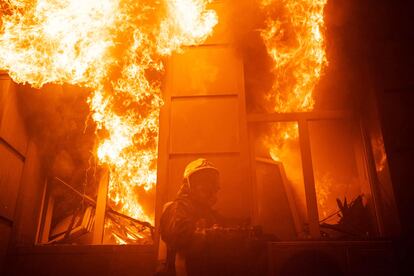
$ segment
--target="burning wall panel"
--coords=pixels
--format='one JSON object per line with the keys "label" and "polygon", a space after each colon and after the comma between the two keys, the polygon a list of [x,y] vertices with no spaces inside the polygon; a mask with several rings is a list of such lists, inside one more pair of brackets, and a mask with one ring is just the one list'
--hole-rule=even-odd
{"label": "burning wall panel", "polygon": [[10,246],[26,244],[32,245],[35,239],[38,215],[38,208],[40,204],[40,194],[36,188],[41,187],[42,183],[40,175],[41,171],[36,153],[36,146],[31,143],[28,138],[23,113],[20,104],[21,103],[16,86],[8,77],[0,73],[0,259],[0,273],[2,273],[4,268],[3,264],[6,260],[6,254]]}
{"label": "burning wall panel", "polygon": [[166,202],[173,199],[182,181],[185,166],[192,160],[202,157],[212,161],[219,169],[221,173],[221,186],[217,208],[227,215],[245,217],[250,215],[252,202],[249,175],[245,113],[245,101],[243,75],[243,59],[232,46],[227,43],[233,38],[229,24],[231,11],[230,4],[224,1],[212,4],[218,13],[219,23],[212,37],[206,40],[205,44],[197,47],[185,48],[183,53],[173,55],[168,62],[165,91],[165,105],[161,113],[160,146],[157,199],[161,205]]}
{"label": "burning wall panel", "polygon": [[18,203],[15,215],[14,242],[20,246],[23,245],[32,245],[38,241],[36,239],[38,234],[40,215],[40,211],[42,203],[42,198],[43,194],[41,192],[45,186],[45,173],[42,166],[42,159],[37,145],[30,139],[25,156],[25,162],[21,179],[21,186],[19,192]]}
{"label": "burning wall panel", "polygon": [[309,133],[311,145],[313,165],[315,174],[315,184],[317,193],[319,218],[324,231],[331,229],[340,230],[335,233],[330,233],[330,237],[345,235],[364,237],[374,236],[378,235],[378,225],[375,201],[372,195],[370,176],[367,165],[367,153],[364,148],[359,124],[354,120],[322,120],[309,122]]}
{"label": "burning wall panel", "polygon": [[[309,129],[311,144],[313,164],[315,173],[315,183],[317,192],[320,220],[325,218],[338,210],[336,198],[343,200],[346,196],[348,203],[357,197],[364,194],[364,200],[370,200],[371,197],[369,185],[367,179],[367,172],[362,169],[358,168],[357,155],[361,149],[355,147],[357,142],[361,140],[361,136],[355,128],[353,121],[341,121],[334,120],[330,121],[315,121],[309,123]],[[334,222],[338,220],[338,215],[330,220]]]}
{"label": "burning wall panel", "polygon": [[[299,136],[291,137],[286,141],[280,140],[278,145],[274,139],[275,135],[286,129],[297,129],[298,125],[297,122],[275,122],[273,123],[263,123],[251,124],[250,129],[252,160],[254,167],[254,181],[257,192],[256,205],[257,217],[263,225],[276,235],[286,239],[292,239],[305,236],[306,229],[309,222],[307,211],[307,206],[303,173]],[[269,152],[269,145],[276,144],[278,151]],[[271,198],[279,198],[279,200],[274,200],[272,205],[268,203]],[[274,133],[267,134],[269,129],[273,129]],[[263,216],[267,216],[267,220],[263,220]],[[286,221],[290,221],[288,225],[284,225]],[[277,195],[272,195],[272,193],[280,193]]]}
{"label": "burning wall panel", "polygon": [[172,102],[171,107],[171,125],[170,148],[171,154],[190,153],[238,152],[240,145],[240,133],[238,124],[239,120],[238,115],[238,103],[236,97],[226,98],[199,97],[194,99],[177,99]]}
{"label": "burning wall panel", "polygon": [[18,108],[18,101],[15,86],[9,78],[0,74],[0,166],[0,214],[2,217],[12,221],[14,220],[15,208],[21,179],[28,140],[23,120]]}
{"label": "burning wall panel", "polygon": [[[171,65],[169,69],[172,80],[171,96],[221,95],[234,95],[243,88],[244,83],[240,77],[242,68],[242,61],[231,48],[221,46],[212,48],[210,47],[188,48],[181,54],[177,54],[172,57]],[[184,64],[189,66],[182,66]]]}
{"label": "burning wall panel", "polygon": [[293,240],[297,238],[303,230],[303,222],[300,220],[297,203],[294,199],[292,188],[284,170],[283,164],[269,159],[261,158],[255,158],[256,192],[257,210],[257,214],[255,218],[255,223],[262,226],[264,232],[275,234],[280,240]]}
{"label": "burning wall panel", "polygon": [[1,139],[3,139],[18,151],[21,155],[25,155],[27,147],[28,139],[28,135],[24,125],[23,117],[20,113],[20,110],[16,86],[8,76],[0,74],[0,89],[1,93],[0,98],[0,135]]}
{"label": "burning wall panel", "polygon": [[2,165],[0,168],[0,216],[12,221],[14,220],[14,216],[20,184],[20,182],[24,164],[24,161],[6,146],[2,143],[0,143],[0,164]]}
{"label": "burning wall panel", "polygon": [[[197,158],[203,157],[214,162],[222,174],[222,178],[219,208],[229,214],[246,216],[251,212],[247,206],[251,205],[249,178],[249,172],[246,162],[248,162],[247,151],[247,144],[245,130],[246,125],[243,121],[244,112],[242,99],[243,90],[232,90],[226,95],[216,95],[217,91],[227,91],[222,88],[229,87],[228,81],[222,75],[218,74],[215,79],[211,79],[211,88],[202,94],[197,88],[193,93],[187,92],[186,96],[180,95],[179,97],[167,95],[172,101],[167,105],[168,119],[164,117],[163,122],[167,123],[160,130],[170,130],[168,137],[161,134],[160,139],[167,138],[168,142],[167,156],[168,160],[167,167],[160,167],[161,172],[166,169],[168,177],[164,185],[162,181],[158,184],[168,191],[166,200],[172,200],[178,188],[181,184],[185,165],[189,162]],[[231,70],[240,71],[240,61],[224,65]],[[197,60],[186,60],[186,63],[179,63],[182,68],[191,67],[193,63],[197,64]],[[176,71],[170,71],[169,78],[180,77]],[[166,93],[172,93],[176,89],[172,84],[171,90],[167,88]],[[217,66],[217,59],[211,58],[211,64]],[[208,50],[215,56],[215,49],[209,46]],[[237,82],[241,80],[241,73]],[[171,62],[177,62],[176,58]],[[198,84],[203,85],[203,81]],[[160,152],[164,152],[161,147]]]}

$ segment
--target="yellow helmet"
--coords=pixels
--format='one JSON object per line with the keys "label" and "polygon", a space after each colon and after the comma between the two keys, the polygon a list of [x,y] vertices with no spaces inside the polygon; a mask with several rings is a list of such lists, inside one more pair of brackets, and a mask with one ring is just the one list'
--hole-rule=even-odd
{"label": "yellow helmet", "polygon": [[184,179],[189,179],[190,176],[196,172],[202,170],[213,170],[218,173],[219,173],[218,169],[210,162],[207,160],[203,158],[199,158],[189,163],[186,167],[184,173]]}

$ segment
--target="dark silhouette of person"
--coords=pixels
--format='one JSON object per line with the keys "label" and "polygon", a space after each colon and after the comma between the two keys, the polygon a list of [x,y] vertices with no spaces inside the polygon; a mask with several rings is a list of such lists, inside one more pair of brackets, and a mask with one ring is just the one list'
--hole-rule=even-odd
{"label": "dark silhouette of person", "polygon": [[205,265],[206,241],[207,229],[212,229],[214,225],[223,223],[221,216],[212,209],[217,200],[217,193],[220,187],[219,182],[219,171],[213,164],[205,159],[197,159],[186,166],[184,174],[183,182],[175,200],[166,204],[160,222],[160,227],[161,239],[167,244],[167,255],[166,266],[168,271],[167,275],[173,275],[177,271],[177,276],[179,268],[176,269],[177,258],[185,261],[185,270],[188,275],[208,275]]}

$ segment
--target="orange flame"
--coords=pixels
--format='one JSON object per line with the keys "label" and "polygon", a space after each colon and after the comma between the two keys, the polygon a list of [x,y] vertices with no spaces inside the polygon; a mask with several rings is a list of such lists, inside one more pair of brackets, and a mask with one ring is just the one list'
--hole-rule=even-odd
{"label": "orange flame", "polygon": [[[323,31],[324,25],[323,11],[328,0],[262,0],[261,5],[267,17],[265,22],[266,26],[261,35],[269,55],[273,62],[273,68],[274,80],[271,91],[266,94],[265,98],[267,102],[267,111],[280,113],[293,112],[305,112],[313,110],[314,104],[313,91],[321,76],[322,71],[327,64]],[[302,194],[301,167],[300,155],[294,154],[294,148],[299,146],[297,140],[299,135],[297,123],[279,123],[273,124],[268,134],[263,137],[263,143],[268,147],[271,158],[277,161],[282,161],[288,176],[298,194]]]}
{"label": "orange flame", "polygon": [[267,17],[266,22],[266,27],[261,33],[268,52],[273,61],[273,71],[275,76],[275,80],[272,89],[266,96],[273,112],[293,112],[308,111],[312,110],[314,105],[313,92],[315,86],[320,78],[322,70],[327,62],[325,52],[324,38],[322,31],[324,24],[323,13],[327,0],[286,0],[282,1],[268,0],[263,0],[262,5],[266,10]]}
{"label": "orange flame", "polygon": [[184,45],[201,44],[211,33],[218,20],[215,12],[205,7],[211,0],[140,1],[126,0],[39,0],[35,1],[19,0],[8,0],[2,6],[0,36],[0,69],[8,71],[13,80],[19,83],[26,83],[39,88],[47,83],[70,84],[92,89],[91,95],[88,101],[96,125],[99,140],[96,154],[100,163],[109,167],[110,171],[109,198],[110,202],[117,210],[134,218],[150,222],[154,220],[143,207],[136,192],[137,187],[141,187],[146,191],[152,190],[156,182],[156,170],[159,117],[159,110],[162,104],[159,75],[163,69],[161,58],[178,50]]}
{"label": "orange flame", "polygon": [[160,31],[157,41],[157,48],[158,52],[165,55],[170,53],[175,50],[179,50],[182,45],[195,45],[203,43],[211,33],[212,29],[218,24],[218,18],[216,12],[212,10],[207,10],[206,5],[212,1],[210,0],[176,0],[172,1],[167,1],[167,18],[161,22]]}
{"label": "orange flame", "polygon": [[[267,51],[273,62],[274,83],[271,90],[266,95],[268,111],[281,113],[310,111],[314,108],[313,90],[320,78],[322,70],[327,63],[325,51],[324,37],[322,31],[324,24],[323,13],[327,0],[286,0],[282,1],[270,0],[263,0],[261,4],[267,16],[266,21],[266,27],[261,33]],[[285,142],[298,137],[298,129],[296,124],[278,125],[271,130],[272,134],[267,138],[270,152],[273,159],[278,160]]]}

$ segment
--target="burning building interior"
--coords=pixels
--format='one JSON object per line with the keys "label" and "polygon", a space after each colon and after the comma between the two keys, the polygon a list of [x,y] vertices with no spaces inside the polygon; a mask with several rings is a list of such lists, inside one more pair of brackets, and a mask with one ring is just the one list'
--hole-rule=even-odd
{"label": "burning building interior", "polygon": [[409,6],[385,1],[325,0],[156,0],[2,0],[0,6],[0,271],[4,275],[155,275],[169,275],[172,251],[175,275],[200,275],[190,267],[191,254],[181,254],[164,230],[167,220],[172,226],[181,223],[175,219],[182,203],[196,206],[196,175],[208,171],[219,178],[207,178],[219,184],[214,210],[233,221],[232,226],[209,225],[197,221],[185,239],[201,236],[203,261],[198,260],[198,270],[209,275],[406,275],[412,233],[413,125],[413,32]]}

